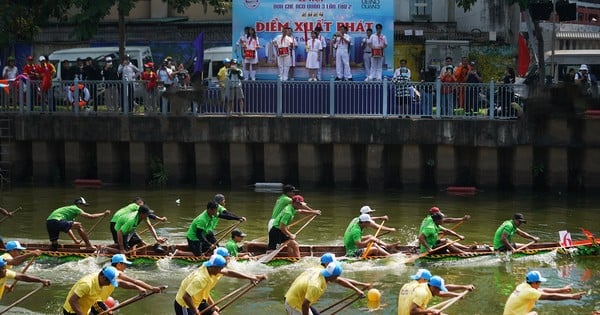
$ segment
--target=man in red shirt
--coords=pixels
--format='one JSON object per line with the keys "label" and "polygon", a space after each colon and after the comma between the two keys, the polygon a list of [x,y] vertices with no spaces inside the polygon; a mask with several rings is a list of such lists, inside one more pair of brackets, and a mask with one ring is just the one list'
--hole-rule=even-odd
{"label": "man in red shirt", "polygon": [[[23,74],[27,76],[28,77],[30,81],[29,82],[32,80],[37,80],[38,76],[36,72],[36,66],[33,60],[33,56],[27,56],[25,65],[23,68]],[[27,93],[26,97],[29,97],[29,101],[30,103],[29,108],[30,112],[32,110],[35,98],[35,92],[25,89],[24,88],[25,93]],[[34,85],[30,85],[32,91],[33,86]]]}
{"label": "man in red shirt", "polygon": [[44,56],[39,56],[40,64],[36,68],[36,72],[38,75],[38,80],[41,80],[41,85],[39,85],[39,89],[41,98],[41,110],[46,112],[46,104],[48,105],[48,109],[52,111],[54,110],[52,102],[52,89],[51,91],[52,84],[52,80],[56,75],[56,70],[53,64],[48,62]]}

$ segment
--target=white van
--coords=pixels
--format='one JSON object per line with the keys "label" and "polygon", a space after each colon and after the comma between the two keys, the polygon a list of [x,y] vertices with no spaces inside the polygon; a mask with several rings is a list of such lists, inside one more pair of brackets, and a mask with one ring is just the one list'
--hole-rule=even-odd
{"label": "white van", "polygon": [[[56,81],[61,77],[61,67],[60,63],[66,60],[69,61],[69,66],[75,65],[78,58],[83,60],[90,56],[97,64],[98,68],[104,67],[105,57],[110,56],[113,60],[113,64],[116,65],[120,64],[119,47],[108,47],[78,48],[58,50],[49,55],[48,59],[57,69]],[[129,55],[131,63],[143,71],[143,64],[149,62],[153,61],[150,46],[129,46],[125,48],[126,55]]]}
{"label": "white van", "polygon": [[586,64],[590,70],[588,71],[598,77],[600,77],[600,50],[555,50],[553,54],[551,50],[545,53],[546,74],[548,76],[553,76],[553,82],[559,82],[564,81],[566,74],[571,70],[577,72],[582,64]]}
{"label": "white van", "polygon": [[217,47],[209,48],[204,50],[203,71],[206,77],[203,79],[208,79],[210,83],[215,83],[218,81],[217,74],[221,67],[223,67],[223,60],[227,58],[232,58],[233,51],[232,46],[223,46],[221,47]]}

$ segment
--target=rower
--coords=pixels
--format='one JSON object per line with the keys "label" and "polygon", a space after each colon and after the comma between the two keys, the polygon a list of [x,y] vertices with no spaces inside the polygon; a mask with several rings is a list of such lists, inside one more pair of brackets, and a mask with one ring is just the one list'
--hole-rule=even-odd
{"label": "rower", "polygon": [[[135,284],[119,278],[119,271],[114,267],[108,266],[103,268],[100,272],[94,272],[83,277],[76,282],[70,290],[63,305],[63,315],[86,315],[90,313],[93,304],[102,299],[102,295],[109,291],[109,296],[116,287],[138,290],[141,295],[146,295],[147,290]],[[104,287],[109,287],[105,291]]]}
{"label": "rower", "polygon": [[504,221],[498,228],[495,233],[494,240],[494,250],[499,251],[513,251],[521,245],[513,243],[512,239],[515,233],[519,235],[524,238],[530,239],[538,243],[539,238],[527,233],[519,228],[522,223],[527,223],[522,213],[516,213],[511,220]]}
{"label": "rower", "polygon": [[5,253],[0,256],[2,258],[6,261],[8,270],[13,268],[13,267],[21,264],[29,258],[34,257],[39,257],[43,252],[39,249],[23,254],[22,251],[27,249],[21,245],[19,241],[8,241],[5,246]]}
{"label": "rower", "polygon": [[[370,206],[366,205],[362,207],[361,207],[359,215],[366,214],[370,216],[371,221],[370,221],[368,226],[376,230],[380,228],[380,225],[375,222],[375,220],[382,220],[386,221],[390,219],[388,217],[387,215],[381,216],[374,216],[370,215],[377,210],[372,209]],[[347,227],[346,232],[348,232],[351,227],[358,224],[358,221],[359,217],[355,217],[355,218],[351,220]],[[395,232],[397,230],[394,228],[384,227],[381,229],[387,231],[391,232]]]}
{"label": "rower", "polygon": [[327,288],[327,282],[335,282],[347,288],[354,290],[358,296],[365,296],[364,292],[343,278],[339,278],[343,271],[339,262],[330,262],[325,269],[310,269],[300,274],[294,281],[285,295],[284,303],[286,311],[288,315],[314,314],[318,314],[311,305],[317,302]]}
{"label": "rower", "polygon": [[147,224],[148,228],[158,244],[155,245],[155,250],[161,251],[159,244],[165,243],[166,238],[158,236],[154,228],[147,218],[154,212],[145,205],[141,205],[136,212],[133,212],[120,216],[115,226],[115,230],[117,231],[117,244],[119,252],[123,255],[126,251],[137,245],[145,246],[146,244],[139,236],[136,231],[137,226],[143,221]]}
{"label": "rower", "polygon": [[217,203],[217,215],[213,223],[214,227],[212,228],[214,229],[218,223],[220,218],[227,220],[236,220],[242,222],[246,221],[246,217],[240,217],[233,213],[228,211],[225,207],[226,201],[225,196],[222,194],[216,194],[214,197],[214,202]]}
{"label": "rower", "polygon": [[267,233],[271,230],[274,220],[281,212],[286,206],[290,205],[292,201],[292,197],[300,192],[292,185],[283,185],[283,192],[278,198],[274,206],[271,217],[268,223],[268,228]]}
{"label": "rower", "polygon": [[6,281],[9,279],[14,279],[19,281],[30,282],[37,282],[41,283],[45,286],[50,286],[50,280],[45,279],[41,279],[37,277],[24,274],[16,272],[12,270],[7,269],[7,263],[4,259],[0,257],[0,299],[1,301],[6,285]]}
{"label": "rower", "polygon": [[431,216],[435,213],[441,213],[443,217],[443,219],[442,224],[447,223],[455,223],[468,221],[471,217],[470,215],[464,215],[463,217],[459,218],[454,218],[448,217],[443,213],[442,213],[438,207],[434,206],[430,208],[429,213],[423,220],[420,226],[422,227],[432,222]]}
{"label": "rower", "polygon": [[[330,253],[324,253],[320,258],[320,264],[323,268],[327,268],[328,265],[333,262],[337,262],[335,255],[336,254]],[[342,285],[344,281],[348,282],[358,287],[362,287],[365,289],[370,288],[374,285],[371,283],[365,283],[355,280],[348,278],[337,277],[343,280],[339,281],[334,281]]]}
{"label": "rower", "polygon": [[212,248],[217,246],[217,241],[213,233],[214,227],[213,223],[218,213],[218,204],[212,200],[207,203],[206,209],[192,221],[186,235],[188,246],[191,252],[179,251],[179,255],[190,256],[201,256]]}
{"label": "rower", "polygon": [[372,220],[369,214],[360,214],[358,218],[358,222],[353,225],[349,225],[344,234],[344,245],[346,252],[346,256],[351,257],[359,257],[363,256],[364,252],[371,242],[374,242],[366,256],[388,256],[391,254],[384,248],[389,245],[372,235],[362,235],[365,228],[371,226],[377,226],[386,231],[395,231],[395,229],[375,224]]}
{"label": "rower", "polygon": [[81,206],[87,206],[89,205],[83,197],[79,197],[74,201],[74,205],[66,206],[54,210],[47,219],[46,225],[51,243],[51,251],[57,251],[58,247],[59,232],[66,232],[76,244],[80,244],[82,240],[78,240],[72,232],[72,228],[76,229],[81,238],[85,243],[87,249],[95,249],[91,244],[87,235],[85,232],[81,223],[73,220],[78,214],[86,218],[94,219],[102,217],[110,214],[110,209],[100,213],[90,214],[81,209]]}
{"label": "rower", "polygon": [[437,212],[431,215],[432,221],[427,223],[425,226],[421,226],[420,229],[418,239],[420,246],[420,253],[431,253],[435,252],[437,247],[443,246],[444,245],[443,252],[448,251],[452,253],[463,253],[468,247],[456,243],[446,246],[444,246],[450,240],[446,239],[438,239],[439,234],[450,234],[455,236],[461,240],[465,238],[454,231],[441,226],[444,217],[441,212]]}
{"label": "rower", "polygon": [[298,242],[296,240],[296,235],[291,232],[288,227],[295,217],[296,213],[318,215],[322,214],[320,210],[310,210],[304,209],[306,206],[304,199],[301,195],[296,195],[292,197],[292,203],[286,206],[275,219],[272,227],[269,233],[269,242],[267,248],[268,251],[277,249],[277,246],[289,240],[287,247],[288,253],[288,257],[300,257],[300,251]]}
{"label": "rower", "polygon": [[[206,315],[220,315],[218,306],[216,306],[210,294],[212,289],[223,276],[231,277],[241,279],[247,279],[254,282],[266,279],[266,275],[256,275],[246,274],[226,269],[227,263],[226,259],[219,255],[215,254],[199,268],[190,273],[187,277],[182,280],[175,298],[174,306],[176,315],[190,315],[188,314],[200,315],[203,310]],[[208,307],[209,310],[205,311]]]}
{"label": "rower", "polygon": [[231,233],[231,239],[227,242],[225,246],[231,255],[232,257],[246,259],[250,257],[251,256],[249,252],[240,252],[241,248],[241,247],[237,245],[242,242],[244,237],[248,236],[240,230],[238,229],[234,229]]}
{"label": "rower", "polygon": [[[132,265],[132,262],[127,260],[126,256],[122,254],[114,254],[111,259],[111,266],[117,270],[117,276],[119,280],[123,280],[134,284],[147,290],[148,291],[152,291],[156,293],[160,293],[166,286],[159,287],[150,285],[143,281],[135,279],[125,275],[125,271],[128,265]],[[110,296],[114,290],[114,286],[103,286],[101,295],[100,293],[100,298],[92,307],[90,314],[99,314],[109,309],[110,307],[104,303]]]}
{"label": "rower", "polygon": [[[116,211],[112,217],[110,223],[110,230],[112,234],[113,238],[115,244],[118,244],[117,233],[115,227],[118,220],[121,216],[127,214],[132,213],[138,211],[139,207],[145,205],[145,201],[140,197],[135,197],[133,201],[129,204],[122,208]],[[162,222],[167,221],[167,217],[159,217],[154,213],[150,213],[147,217],[153,220],[158,220]]]}

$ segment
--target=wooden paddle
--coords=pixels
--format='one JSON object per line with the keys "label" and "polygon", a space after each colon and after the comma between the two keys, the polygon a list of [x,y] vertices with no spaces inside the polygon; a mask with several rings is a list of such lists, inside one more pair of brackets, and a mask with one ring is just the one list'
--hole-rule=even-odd
{"label": "wooden paddle", "polygon": [[519,252],[525,249],[536,242],[537,241],[532,241],[526,244],[521,246],[514,251],[512,252],[515,253]]}
{"label": "wooden paddle", "polygon": [[330,314],[331,315],[332,315],[336,314],[340,312],[349,306],[357,301],[362,298],[361,296],[357,296],[357,297],[351,300],[347,303],[343,305],[339,308]]}
{"label": "wooden paddle", "polygon": [[105,315],[115,311],[119,309],[134,303],[143,299],[155,293],[154,291],[150,291],[149,293],[142,295],[137,295],[126,300],[113,307],[106,310],[98,314],[99,315]]}
{"label": "wooden paddle", "polygon": [[[146,228],[137,234],[141,235],[146,232],[149,231],[149,227],[146,227]],[[160,224],[164,222],[162,221],[159,220],[159,221],[153,224],[152,225],[153,229],[154,228]]]}
{"label": "wooden paddle", "polygon": [[229,232],[233,230],[233,229],[239,225],[239,222],[237,222],[224,229],[215,233],[215,236],[219,235],[226,231],[230,231]]}
{"label": "wooden paddle", "polygon": [[220,241],[221,241],[226,237],[227,237],[229,233],[239,226],[242,222],[243,221],[240,221],[227,228],[230,231],[228,231],[222,235],[219,239],[217,239],[215,243],[210,246],[202,255],[203,256],[204,256],[210,253],[210,251],[214,249]]}
{"label": "wooden paddle", "polygon": [[11,217],[18,211],[22,209],[22,208],[20,205],[18,208],[11,212],[10,211],[11,216],[6,216],[1,219],[0,218],[0,223],[4,222],[6,220]]}
{"label": "wooden paddle", "polygon": [[[430,252],[425,252],[415,256],[411,257],[405,260],[404,263],[407,264],[411,263],[418,259],[426,256],[430,254]],[[434,250],[438,250],[449,246],[459,241],[460,241],[460,239],[456,239],[456,240],[449,242],[448,242],[445,244],[436,248],[434,248]]]}
{"label": "wooden paddle", "polygon": [[431,309],[435,309],[441,306],[442,307],[438,309],[440,312],[446,309],[456,302],[464,297],[469,291],[470,290],[464,290],[460,295],[443,302],[439,303],[438,304],[428,308]]}
{"label": "wooden paddle", "polygon": [[242,291],[236,296],[219,308],[219,312],[221,312],[227,307],[244,295],[249,291],[258,285],[258,284],[262,279],[258,280],[260,281],[255,282],[251,282],[250,285],[247,286],[245,290]]}
{"label": "wooden paddle", "polygon": [[260,281],[255,282],[251,282],[246,285],[239,288],[222,297],[218,300],[200,312],[200,314],[204,314],[210,310],[213,307],[232,297],[234,297],[233,299],[222,306],[218,309],[221,311],[228,306],[245,294],[251,289],[257,285],[262,279],[258,280]]}
{"label": "wooden paddle", "polygon": [[[356,295],[356,293],[353,293],[343,298],[339,301],[327,307],[320,311],[320,313],[322,313],[348,300]],[[364,290],[368,288],[370,286],[364,286],[363,289]]]}
{"label": "wooden paddle", "polygon": [[136,252],[149,247],[155,245],[153,244],[147,244],[145,245],[144,245],[138,248],[135,248],[125,252],[125,255],[128,255],[132,253],[132,252]]}
{"label": "wooden paddle", "polygon": [[[365,259],[368,255],[369,252],[371,248],[375,242],[373,241],[371,241],[367,246],[361,257],[361,259]],[[377,231],[376,232],[374,237],[377,238],[385,222],[385,220],[383,220],[380,224],[380,225]]]}
{"label": "wooden paddle", "polygon": [[[21,273],[24,274],[29,268],[33,263],[36,260],[37,256],[33,256],[28,263],[22,270]],[[7,288],[10,290],[12,290],[15,286],[18,281],[18,280],[15,279],[12,284]]]}
{"label": "wooden paddle", "polygon": [[[457,223],[448,230],[454,230],[459,227],[459,226],[465,222],[466,221],[461,221]],[[441,234],[442,236],[446,234],[446,231],[443,231]]]}
{"label": "wooden paddle", "polygon": [[[280,247],[274,250],[270,253],[260,258],[258,261],[262,263],[267,263],[271,261],[282,249],[286,247],[291,240],[286,241],[280,245]],[[308,221],[294,234],[296,235],[302,231],[317,215],[312,215]]]}
{"label": "wooden paddle", "polygon": [[28,298],[35,293],[40,290],[45,286],[43,285],[39,287],[38,287],[16,301],[9,305],[1,311],[0,310],[0,314],[3,314],[7,312],[12,308],[21,302]]}
{"label": "wooden paddle", "polygon": [[91,234],[92,234],[94,230],[99,224],[100,223],[109,215],[105,215],[103,216],[89,229],[87,233],[88,237],[88,239]]}

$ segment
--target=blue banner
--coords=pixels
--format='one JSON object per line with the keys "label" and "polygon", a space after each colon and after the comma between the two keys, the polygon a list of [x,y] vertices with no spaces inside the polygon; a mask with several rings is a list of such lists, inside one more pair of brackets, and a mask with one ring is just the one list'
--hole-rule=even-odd
{"label": "blue banner", "polygon": [[[388,45],[384,52],[384,70],[393,70],[394,44],[394,12],[393,1],[385,0],[349,0],[343,1],[337,0],[233,0],[232,17],[232,47],[235,48],[246,27],[254,28],[261,47],[258,51],[259,64],[273,67],[275,58],[271,42],[286,27],[291,27],[295,39],[298,43],[296,55],[297,68],[303,67],[306,56],[305,49],[305,41],[310,38],[310,32],[319,26],[322,30],[321,34],[326,40],[327,47],[324,51],[324,68],[332,65],[333,51],[330,43],[334,35],[342,25],[347,25],[348,33],[352,38],[352,46],[350,50],[350,61],[353,74],[357,75],[364,74],[363,57],[361,42],[366,36],[366,29],[371,28],[375,34],[375,24],[383,24],[382,34],[387,38]],[[238,58],[242,57],[239,47],[234,53]]]}

